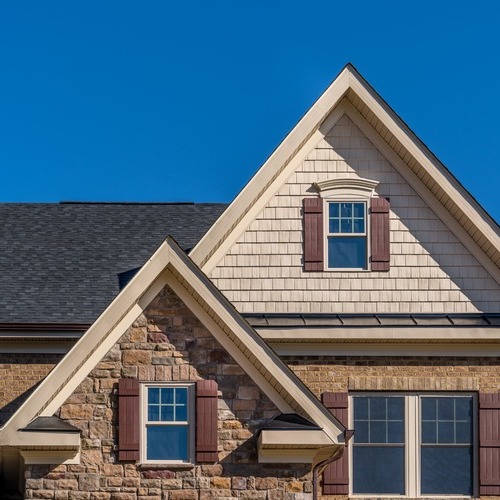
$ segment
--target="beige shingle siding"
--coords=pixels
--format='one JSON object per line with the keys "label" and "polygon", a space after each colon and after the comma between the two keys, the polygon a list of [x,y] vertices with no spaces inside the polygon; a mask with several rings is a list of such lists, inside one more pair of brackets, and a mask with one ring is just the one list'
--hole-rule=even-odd
{"label": "beige shingle siding", "polygon": [[[500,297],[499,286],[469,252],[345,114],[270,201],[213,271],[210,276],[240,312],[392,313],[496,312]],[[301,208],[303,196],[311,196],[310,184],[336,176],[369,178],[379,182],[377,194],[391,198],[391,270],[387,273],[365,272],[302,272],[302,221]]]}

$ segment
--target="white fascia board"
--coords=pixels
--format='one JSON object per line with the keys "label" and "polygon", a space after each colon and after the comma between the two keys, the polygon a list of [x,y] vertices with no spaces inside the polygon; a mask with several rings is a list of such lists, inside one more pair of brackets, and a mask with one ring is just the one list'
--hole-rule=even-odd
{"label": "white fascia board", "polygon": [[485,343],[465,344],[433,343],[358,343],[354,342],[344,343],[313,342],[303,343],[274,343],[272,341],[268,343],[279,356],[325,356],[346,357],[355,356],[378,357],[382,356],[429,357],[487,357],[496,358],[500,356],[500,343],[493,344]]}
{"label": "white fascia board", "polygon": [[80,432],[56,432],[52,431],[48,432],[36,431],[18,431],[13,433],[12,439],[5,441],[2,439],[2,445],[6,445],[18,447],[34,447],[45,448],[43,447],[57,448],[69,450],[78,450],[80,446]]}
{"label": "white fascia board", "polygon": [[375,327],[353,327],[344,328],[340,327],[330,328],[293,328],[273,329],[256,327],[255,329],[267,342],[280,343],[315,342],[339,343],[344,342],[370,342],[374,343],[395,342],[403,343],[424,342],[478,342],[489,343],[500,342],[500,327],[476,327],[470,328],[462,327],[458,328],[450,327],[391,327],[387,326]]}
{"label": "white fascia board", "polygon": [[494,247],[500,250],[500,235],[498,227],[487,213],[448,170],[441,163],[415,135],[409,128],[381,98],[353,67],[349,74],[349,86],[366,105],[388,129],[401,144],[429,174],[435,181],[450,197],[469,218],[481,233],[492,243]]}
{"label": "white fascia board", "polygon": [[287,430],[265,429],[260,432],[258,440],[259,447],[264,448],[268,447],[273,448],[288,448],[292,447],[313,448],[320,448],[324,446],[329,446],[335,443],[321,430],[316,429],[312,430],[300,429],[302,430]]}

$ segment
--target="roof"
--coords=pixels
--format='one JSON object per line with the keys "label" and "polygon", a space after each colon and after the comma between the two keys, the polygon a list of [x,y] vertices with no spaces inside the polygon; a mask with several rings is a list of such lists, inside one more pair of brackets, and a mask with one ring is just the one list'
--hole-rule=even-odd
{"label": "roof", "polygon": [[366,81],[352,65],[348,64],[290,132],[221,216],[190,253],[191,257],[208,276],[254,219],[312,149],[328,132],[336,121],[346,114],[421,197],[434,212],[481,264],[496,281],[500,284],[500,228],[496,223],[458,181],[415,135],[409,128]]}
{"label": "roof", "polygon": [[226,208],[225,204],[201,203],[62,203],[58,204],[0,204],[0,323],[92,323],[116,296],[130,278],[158,248],[168,235],[174,236],[184,250],[191,249]]}
{"label": "roof", "polygon": [[59,431],[60,444],[52,433],[49,438],[44,431],[36,433],[18,432],[27,426],[36,417],[51,417],[90,372],[163,288],[168,285],[199,319],[221,345],[254,381],[283,414],[297,413],[320,428],[321,446],[342,443],[345,428],[319,401],[291,370],[243,318],[215,286],[169,236],[166,240],[61,361],[42,382],[0,431],[0,440],[5,444],[16,446],[47,446],[50,441],[66,447],[69,438]]}

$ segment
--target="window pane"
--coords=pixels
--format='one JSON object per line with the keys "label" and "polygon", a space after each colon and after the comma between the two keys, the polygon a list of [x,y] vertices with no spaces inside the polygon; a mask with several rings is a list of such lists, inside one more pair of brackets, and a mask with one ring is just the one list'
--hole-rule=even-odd
{"label": "window pane", "polygon": [[368,421],[355,421],[354,425],[355,429],[354,439],[356,443],[369,443],[368,426]]}
{"label": "window pane", "polygon": [[332,233],[339,233],[340,231],[340,224],[339,219],[330,219],[329,224],[329,232]]}
{"label": "window pane", "polygon": [[457,422],[456,427],[456,443],[465,444],[472,443],[472,439],[471,432],[472,431],[470,422]]}
{"label": "window pane", "polygon": [[435,421],[429,421],[425,422],[422,422],[422,443],[437,443],[437,426]]}
{"label": "window pane", "polygon": [[438,421],[438,443],[455,443],[454,428],[454,422],[448,422]]}
{"label": "window pane", "polygon": [[331,268],[354,268],[365,269],[367,264],[366,249],[366,237],[333,237],[328,239],[328,266]]}
{"label": "window pane", "polygon": [[174,402],[174,394],[175,388],[162,388],[161,391],[161,404],[173,404]]}
{"label": "window pane", "polygon": [[148,405],[148,421],[159,421],[159,406],[153,405]]}
{"label": "window pane", "polygon": [[159,402],[159,388],[148,388],[148,403],[151,404],[158,404]]}
{"label": "window pane", "polygon": [[341,232],[344,233],[351,233],[353,232],[352,219],[342,219],[341,222]]}
{"label": "window pane", "polygon": [[370,443],[387,443],[386,428],[386,421],[370,421]]}
{"label": "window pane", "polygon": [[184,405],[187,404],[187,388],[176,388],[175,394],[175,400],[176,404],[180,404]]}
{"label": "window pane", "polygon": [[162,406],[161,409],[161,420],[164,421],[173,421],[174,419],[174,407],[172,406]]}
{"label": "window pane", "polygon": [[404,452],[404,447],[389,447],[373,446],[369,447],[355,446],[353,456],[353,492],[356,494],[396,494],[401,495],[405,493],[404,469],[405,469]]}
{"label": "window pane", "polygon": [[472,399],[469,397],[455,397],[456,411],[456,416],[457,420],[466,420],[470,421],[472,413]]}
{"label": "window pane", "polygon": [[364,210],[365,204],[363,203],[354,203],[354,208],[353,213],[354,217],[360,218],[364,218]]}
{"label": "window pane", "polygon": [[370,419],[381,419],[386,420],[386,414],[387,398],[383,397],[374,397],[369,400]]}
{"label": "window pane", "polygon": [[403,421],[388,421],[387,428],[388,428],[387,433],[387,443],[396,443],[403,444],[405,440],[404,433],[404,425]]}
{"label": "window pane", "polygon": [[343,218],[351,218],[352,216],[352,203],[341,203],[340,210],[340,216]]}
{"label": "window pane", "polygon": [[455,398],[443,397],[438,398],[438,420],[454,420],[455,417],[454,412],[454,408]]}
{"label": "window pane", "polygon": [[180,460],[187,461],[188,457],[188,426],[147,426],[147,460]]}
{"label": "window pane", "polygon": [[370,398],[366,397],[355,397],[353,398],[354,402],[354,410],[353,408],[354,414],[356,419],[368,419],[368,402]]}
{"label": "window pane", "polygon": [[421,412],[423,420],[436,420],[437,414],[437,398],[426,397],[421,399]]}
{"label": "window pane", "polygon": [[404,398],[400,397],[388,397],[387,400],[388,418],[391,420],[404,420]]}
{"label": "window pane", "polygon": [[339,211],[339,203],[330,203],[329,206],[329,217],[334,217],[338,218],[340,214]]}
{"label": "window pane", "polygon": [[449,494],[472,495],[472,451],[470,447],[454,447],[432,446],[424,446],[421,450],[421,492],[424,494]]}
{"label": "window pane", "polygon": [[353,232],[356,233],[364,233],[365,231],[364,223],[364,219],[354,219],[353,221],[354,225]]}
{"label": "window pane", "polygon": [[183,405],[185,406],[176,406],[176,410],[175,419],[177,421],[187,421],[187,406]]}

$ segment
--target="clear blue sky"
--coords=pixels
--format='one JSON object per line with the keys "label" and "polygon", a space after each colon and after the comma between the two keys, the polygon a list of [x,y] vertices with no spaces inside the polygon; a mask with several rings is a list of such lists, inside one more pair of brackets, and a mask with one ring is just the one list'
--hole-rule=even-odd
{"label": "clear blue sky", "polygon": [[500,184],[500,159],[499,150],[500,2],[494,1],[325,1],[169,1],[46,1],[1,2],[0,9],[0,201],[230,201],[346,63],[351,61],[429,147],[498,221],[500,214],[497,192]]}

